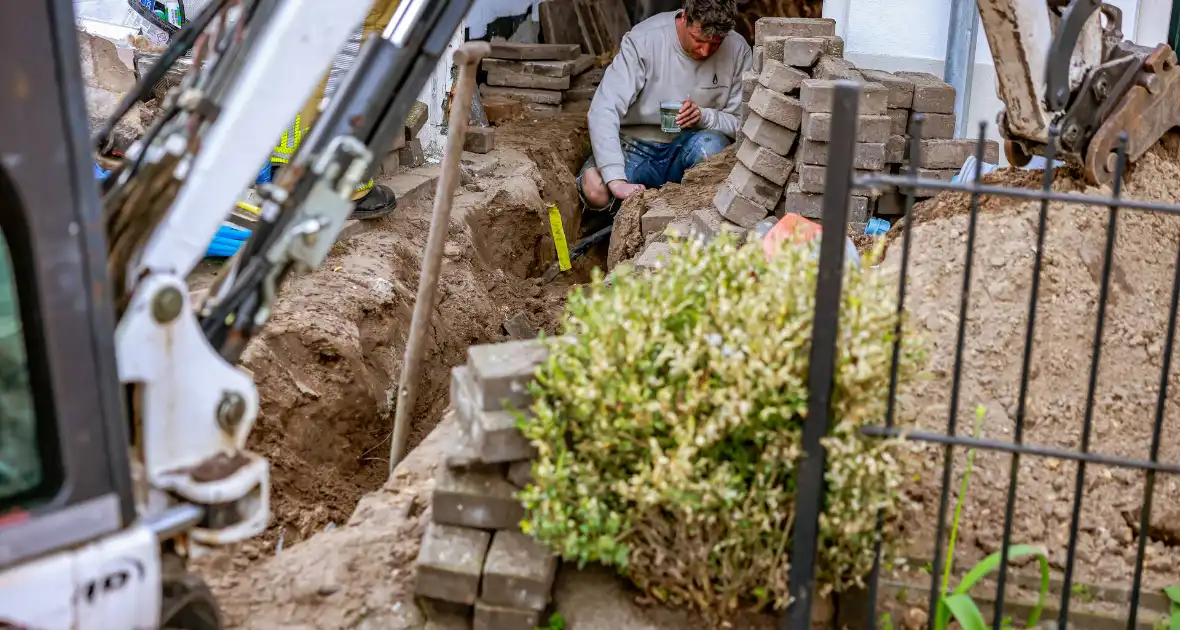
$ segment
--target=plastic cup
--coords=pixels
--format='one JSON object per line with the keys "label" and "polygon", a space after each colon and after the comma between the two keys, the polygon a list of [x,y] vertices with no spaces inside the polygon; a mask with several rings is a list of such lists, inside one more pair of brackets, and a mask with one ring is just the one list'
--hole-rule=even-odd
{"label": "plastic cup", "polygon": [[682,130],[676,123],[676,119],[680,112],[683,102],[677,101],[675,102],[660,102],[660,109],[661,130],[666,133],[678,133]]}

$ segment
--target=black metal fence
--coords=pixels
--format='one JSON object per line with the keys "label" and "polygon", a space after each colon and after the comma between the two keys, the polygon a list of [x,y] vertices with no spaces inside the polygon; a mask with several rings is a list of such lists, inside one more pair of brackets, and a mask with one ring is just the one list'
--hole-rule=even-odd
{"label": "black metal fence", "polygon": [[[1120,138],[1112,196],[1105,197],[1053,192],[1052,140],[1040,190],[983,185],[979,167],[973,182],[951,182],[918,178],[922,120],[919,113],[911,123],[908,172],[898,175],[855,176],[853,164],[859,89],[853,82],[839,85],[834,96],[832,129],[847,131],[831,135],[823,211],[825,234],[820,250],[810,374],[810,412],[803,430],[804,460],[800,463],[796,497],[796,519],[789,579],[792,602],[781,622],[784,629],[799,630],[811,627],[819,517],[823,509],[825,460],[820,441],[829,427],[850,196],[854,187],[897,186],[907,195],[900,241],[901,253],[897,307],[899,316],[905,309],[914,219],[912,209],[918,188],[970,194],[970,213],[967,219],[965,263],[963,267],[948,417],[945,432],[926,432],[897,427],[895,420],[898,367],[902,338],[906,333],[900,319],[896,329],[887,411],[881,426],[866,427],[862,432],[868,436],[899,437],[942,446],[941,482],[926,623],[934,629],[941,587],[937,574],[945,559],[954,448],[969,448],[1010,454],[1010,473],[1003,519],[1001,557],[991,609],[993,628],[1005,627],[1005,589],[1009,584],[1009,550],[1014,540],[1013,516],[1021,457],[1049,458],[1076,463],[1068,538],[1058,590],[1057,628],[1066,628],[1073,593],[1080,519],[1088,464],[1133,470],[1145,476],[1133,576],[1128,597],[1122,604],[1126,629],[1140,627],[1139,606],[1143,589],[1144,558],[1157,473],[1180,473],[1180,464],[1158,462],[1176,327],[1180,272],[1173,277],[1162,355],[1162,364],[1148,460],[1091,453],[1096,392],[1120,211],[1180,213],[1180,207],[1120,198],[1124,174],[1126,135]],[[1096,318],[1079,450],[1024,442],[1032,352],[1050,201],[1109,208],[1100,276]],[[959,402],[980,200],[988,195],[1040,201],[1031,285],[1012,441],[1000,441],[959,434]],[[840,614],[841,627],[878,628],[881,544],[878,540],[876,563],[856,619]],[[975,159],[983,166],[985,125],[981,125]],[[1176,266],[1180,271],[1180,243],[1171,244],[1177,248]],[[1180,584],[1180,565],[1175,570]]]}

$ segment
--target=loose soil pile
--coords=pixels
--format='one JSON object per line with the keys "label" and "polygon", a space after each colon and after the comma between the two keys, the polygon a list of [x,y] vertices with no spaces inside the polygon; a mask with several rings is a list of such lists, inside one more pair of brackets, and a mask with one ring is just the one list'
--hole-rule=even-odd
{"label": "loose soil pile", "polygon": [[[271,460],[271,525],[265,535],[205,561],[206,573],[216,575],[274,554],[279,538],[287,548],[332,524],[345,524],[362,496],[377,489],[386,481],[394,398],[412,312],[431,213],[431,199],[405,204],[370,230],[337,247],[319,271],[294,279],[282,288],[270,323],[244,354],[243,365],[254,373],[262,405],[249,447]],[[501,128],[494,172],[475,178],[457,191],[409,443],[411,449],[433,429],[447,407],[451,366],[464,364],[467,346],[506,340],[503,323],[511,318],[532,330],[556,331],[569,285],[587,275],[578,270],[544,286],[537,277],[555,255],[548,229],[547,203],[559,205],[569,233],[575,236],[580,220],[573,175],[588,147],[584,117],[563,119],[518,121]]]}
{"label": "loose soil pile", "polygon": [[736,160],[736,142],[720,153],[688,170],[681,184],[670,183],[659,189],[650,189],[627,200],[622,205],[615,219],[607,259],[607,269],[612,268],[620,262],[630,260],[641,252],[646,243],[640,227],[640,219],[650,206],[658,200],[662,207],[672,211],[679,217],[689,217],[695,210],[705,207],[710,207],[719,186],[728,176]]}
{"label": "loose soil pile", "polygon": [[[1090,452],[1147,460],[1160,385],[1161,363],[1180,233],[1180,217],[1124,209],[1120,212],[1094,405]],[[1023,438],[1026,443],[1071,450],[1080,448],[1109,213],[1106,208],[1053,203],[1049,207]],[[985,410],[979,437],[1011,443],[1014,435],[1040,203],[986,197],[979,210],[965,337],[957,432],[970,435],[977,407]],[[930,377],[898,395],[899,423],[919,430],[947,431],[970,201],[964,194],[944,194],[915,207],[907,299],[910,321],[907,331],[926,337]],[[1138,521],[1144,490],[1144,472],[1090,464],[1086,469],[1074,581],[1130,587],[1136,552]],[[1053,567],[1060,570],[1065,564],[1077,463],[1024,455],[1020,461],[1012,543],[1045,544]],[[956,556],[966,568],[1001,546],[1011,456],[980,450],[964,504]],[[1180,563],[1180,486],[1174,476],[1157,477],[1144,580],[1151,590],[1176,583],[1175,569]],[[914,500],[905,535],[911,556],[931,558],[942,477],[942,447],[924,445],[920,472],[908,490]],[[1180,137],[1168,137],[1128,170],[1123,197],[1180,204]],[[1179,430],[1180,379],[1174,366],[1170,373],[1159,460],[1180,463]],[[992,184],[1029,188],[1039,187],[1041,174],[1007,169],[990,176]],[[1054,186],[1056,191],[1108,195],[1110,190],[1089,189],[1077,172],[1059,168]],[[897,275],[903,250],[896,226],[882,268]],[[952,506],[966,458],[965,449],[957,449],[950,496]]]}

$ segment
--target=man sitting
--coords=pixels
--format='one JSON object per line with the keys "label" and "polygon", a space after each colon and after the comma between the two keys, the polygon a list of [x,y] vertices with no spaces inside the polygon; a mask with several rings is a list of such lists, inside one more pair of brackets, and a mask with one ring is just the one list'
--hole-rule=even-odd
{"label": "man sitting", "polygon": [[[577,182],[584,202],[592,209],[604,209],[648,187],[658,187],[668,182],[680,183],[685,170],[728,146],[738,133],[742,99],[741,74],[752,66],[752,52],[742,36],[733,31],[737,0],[686,0],[682,10],[655,15],[636,26],[621,39],[620,50],[607,69],[587,114],[593,152],[580,171]],[[661,102],[681,102],[675,121],[681,132],[672,134],[661,130]]]}

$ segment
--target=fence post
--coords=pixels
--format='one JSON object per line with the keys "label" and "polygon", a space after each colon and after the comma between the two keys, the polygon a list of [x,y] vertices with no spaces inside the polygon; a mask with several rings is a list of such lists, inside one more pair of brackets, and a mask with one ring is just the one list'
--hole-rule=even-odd
{"label": "fence post", "polygon": [[831,130],[822,217],[823,233],[820,249],[809,371],[808,411],[802,434],[803,456],[799,464],[796,491],[795,519],[789,580],[790,604],[780,626],[785,630],[805,630],[810,628],[813,598],[818,522],[823,507],[825,456],[820,440],[827,434],[836,355],[849,200],[852,187],[853,165],[860,87],[856,82],[838,81],[833,92]]}

